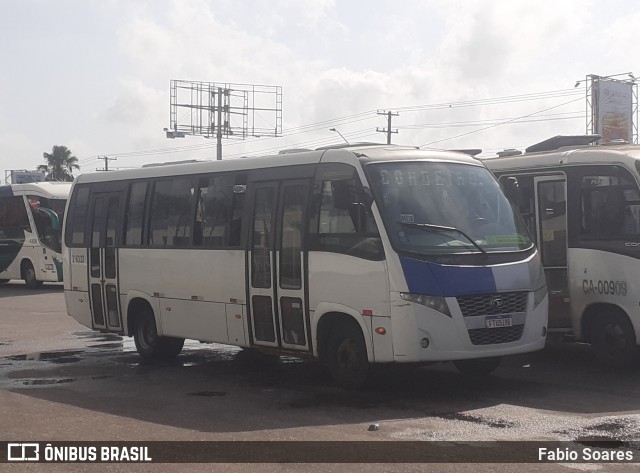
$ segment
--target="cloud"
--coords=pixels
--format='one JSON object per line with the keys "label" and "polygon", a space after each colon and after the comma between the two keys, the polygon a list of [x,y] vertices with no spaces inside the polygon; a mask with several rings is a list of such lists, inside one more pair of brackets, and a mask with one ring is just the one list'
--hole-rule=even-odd
{"label": "cloud", "polygon": [[[50,47],[60,52],[60,68],[47,75],[43,88],[41,75],[15,73],[1,77],[6,105],[1,155],[15,154],[25,161],[39,161],[42,151],[54,144],[68,144],[81,159],[102,154],[206,144],[205,139],[190,137],[179,143],[166,140],[161,129],[169,124],[169,87],[170,79],[276,85],[283,87],[283,123],[285,131],[316,122],[317,131],[271,140],[224,143],[239,154],[339,139],[320,122],[358,114],[358,119],[343,121],[339,131],[381,141],[385,137],[374,129],[388,125],[375,111],[379,109],[435,104],[573,88],[574,82],[588,74],[640,73],[637,58],[630,54],[640,17],[634,2],[617,2],[614,8],[602,8],[592,0],[562,0],[551,3],[526,0],[408,0],[401,2],[373,0],[365,4],[330,0],[280,0],[252,2],[236,0],[142,0],[135,2],[108,0],[85,7],[100,34],[73,37],[73,29],[64,34],[85,46],[69,53],[62,42],[51,41]],[[500,126],[457,137],[484,126],[403,128],[393,139],[397,143],[420,144],[455,137],[439,144],[454,147],[476,146],[488,148],[525,145],[555,134],[584,132],[584,120],[553,121]],[[391,126],[453,123],[524,116],[571,99],[563,98],[440,110],[401,111]],[[42,60],[30,48],[11,50],[7,70],[17,69],[26,56],[34,63]],[[131,166],[149,160],[186,159],[186,154],[130,158]],[[43,6],[53,25],[57,15],[70,15],[70,9]],[[584,110],[584,101],[555,111]],[[46,105],[48,113],[34,113],[34,105]],[[210,149],[203,150],[203,158],[214,155]],[[55,113],[55,123],[47,118]]]}

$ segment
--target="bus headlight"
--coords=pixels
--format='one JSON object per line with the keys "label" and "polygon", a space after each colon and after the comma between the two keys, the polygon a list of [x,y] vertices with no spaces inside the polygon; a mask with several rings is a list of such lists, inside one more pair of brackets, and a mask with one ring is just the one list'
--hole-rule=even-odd
{"label": "bus headlight", "polygon": [[403,300],[426,306],[431,309],[435,310],[451,318],[451,315],[447,303],[443,297],[430,296],[422,295],[418,294],[406,293],[401,292],[400,295]]}
{"label": "bus headlight", "polygon": [[534,291],[534,311],[544,299],[547,295],[548,292],[546,284]]}

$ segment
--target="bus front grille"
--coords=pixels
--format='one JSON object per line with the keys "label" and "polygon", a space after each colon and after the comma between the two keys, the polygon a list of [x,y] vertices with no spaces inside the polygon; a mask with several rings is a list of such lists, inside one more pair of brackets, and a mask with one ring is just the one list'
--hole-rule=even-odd
{"label": "bus front grille", "polygon": [[528,295],[527,291],[516,292],[488,294],[464,296],[457,297],[458,304],[464,317],[521,313],[526,312]]}
{"label": "bus front grille", "polygon": [[522,337],[524,326],[523,324],[510,327],[492,328],[470,329],[468,331],[470,339],[473,345],[487,345],[505,343],[517,341]]}

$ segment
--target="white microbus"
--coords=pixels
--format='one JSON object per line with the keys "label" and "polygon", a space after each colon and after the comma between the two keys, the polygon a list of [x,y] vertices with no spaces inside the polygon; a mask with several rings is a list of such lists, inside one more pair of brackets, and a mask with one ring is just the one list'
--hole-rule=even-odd
{"label": "white microbus", "polygon": [[485,163],[499,179],[509,197],[521,213],[540,250],[549,289],[549,329],[572,333],[578,340],[589,342],[600,360],[610,365],[628,364],[635,358],[640,338],[640,195],[639,187],[640,145],[588,145],[601,137],[595,135],[559,136],[527,148],[526,153],[485,159]]}
{"label": "white microbus", "polygon": [[132,335],[142,357],[169,357],[178,355],[185,338],[325,359],[338,385],[358,388],[366,378],[369,363],[455,361],[460,370],[492,371],[501,356],[538,350],[544,347],[547,321],[547,292],[539,256],[522,221],[513,211],[492,174],[477,160],[459,153],[427,151],[388,145],[361,145],[263,157],[151,167],[133,170],[85,174],[76,179],[67,211],[64,256],[69,271],[64,283],[68,313],[82,324],[96,330]]}
{"label": "white microbus", "polygon": [[28,287],[35,288],[40,287],[44,281],[53,282],[62,281],[61,237],[64,213],[71,187],[69,182],[43,182],[0,186],[0,285],[12,279],[23,279]]}

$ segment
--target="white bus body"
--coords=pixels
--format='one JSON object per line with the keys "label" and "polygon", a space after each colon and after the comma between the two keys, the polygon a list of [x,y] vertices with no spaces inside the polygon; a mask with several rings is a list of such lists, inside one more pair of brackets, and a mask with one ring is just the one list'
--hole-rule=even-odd
{"label": "white bus body", "polygon": [[62,261],[61,257],[62,229],[65,208],[72,183],[52,182],[35,183],[0,186],[0,282],[5,283],[12,279],[23,279],[28,286],[34,288],[41,286],[43,282],[62,282]]}
{"label": "white bus body", "polygon": [[[570,334],[578,340],[591,343],[595,353],[600,360],[609,365],[629,364],[636,357],[640,340],[640,193],[639,189],[640,147],[636,145],[612,145],[586,146],[599,137],[589,135],[584,137],[556,137],[531,147],[540,151],[518,155],[484,159],[484,163],[492,170],[523,217],[540,250],[549,290],[549,329],[557,332]],[[553,149],[572,140],[581,144]]]}
{"label": "white bus body", "polygon": [[[445,361],[458,359],[458,368],[491,371],[501,356],[537,350],[544,346],[547,320],[546,288],[538,252],[489,171],[477,160],[458,153],[421,151],[413,148],[377,145],[312,151],[266,157],[151,167],[79,176],[74,184],[65,225],[64,258],[69,269],[64,285],[68,313],[86,327],[133,336],[141,356],[176,356],[185,338],[327,359],[334,378],[343,386],[357,387],[365,380],[368,363]],[[468,201],[479,207],[471,216]]]}

